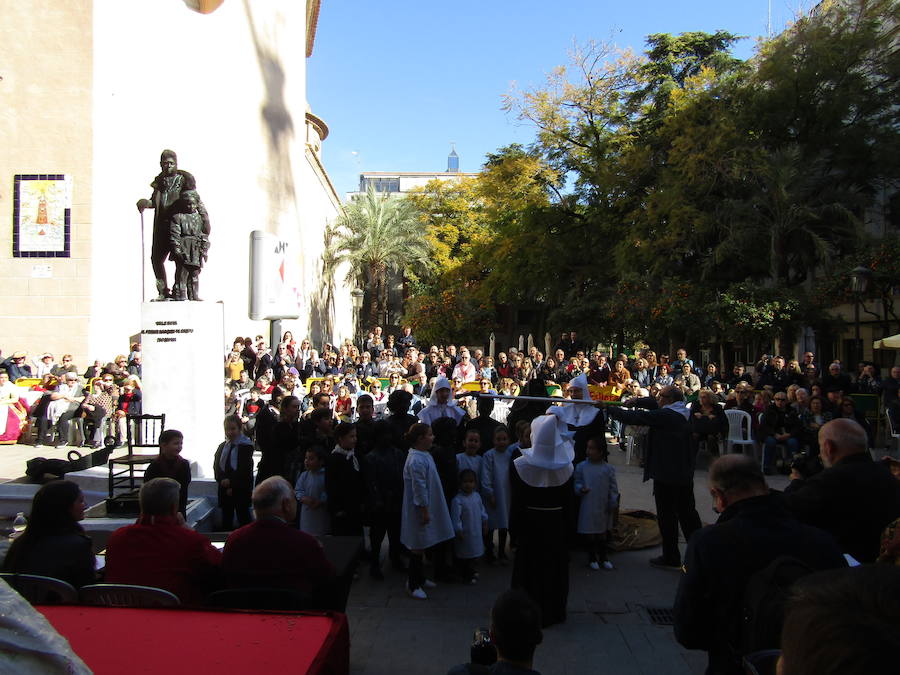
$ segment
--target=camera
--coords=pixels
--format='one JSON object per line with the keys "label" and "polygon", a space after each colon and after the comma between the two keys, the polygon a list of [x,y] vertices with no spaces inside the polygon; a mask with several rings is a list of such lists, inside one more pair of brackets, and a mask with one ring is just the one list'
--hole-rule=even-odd
{"label": "camera", "polygon": [[818,455],[814,455],[806,451],[801,451],[795,455],[791,461],[790,466],[791,470],[795,470],[805,479],[809,478],[823,470],[824,467]]}
{"label": "camera", "polygon": [[497,660],[497,654],[491,638],[489,630],[485,628],[477,628],[474,633],[472,644],[470,648],[470,663],[488,666],[494,664]]}

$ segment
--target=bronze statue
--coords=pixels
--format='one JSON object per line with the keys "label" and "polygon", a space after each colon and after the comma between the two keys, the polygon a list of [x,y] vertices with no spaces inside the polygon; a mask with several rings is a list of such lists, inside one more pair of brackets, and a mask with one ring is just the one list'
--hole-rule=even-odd
{"label": "bronze statue", "polygon": [[180,203],[183,209],[173,214],[170,223],[170,240],[171,254],[176,264],[176,279],[173,291],[173,300],[184,300],[199,301],[198,291],[200,270],[208,257],[209,241],[208,237],[209,229],[208,221],[198,212],[201,201],[197,192],[193,190],[182,191]]}
{"label": "bronze statue", "polygon": [[[195,179],[189,172],[177,169],[177,156],[175,152],[167,149],[162,152],[160,158],[161,171],[150,184],[153,189],[151,199],[139,199],[136,206],[141,213],[148,208],[154,209],[152,249],[150,257],[158,293],[157,302],[186,294],[185,289],[178,289],[176,280],[176,287],[169,290],[164,262],[172,256],[171,232],[170,225],[178,202],[183,192],[196,189]],[[209,234],[209,219],[205,207],[198,201],[196,211],[203,221],[205,234]]]}

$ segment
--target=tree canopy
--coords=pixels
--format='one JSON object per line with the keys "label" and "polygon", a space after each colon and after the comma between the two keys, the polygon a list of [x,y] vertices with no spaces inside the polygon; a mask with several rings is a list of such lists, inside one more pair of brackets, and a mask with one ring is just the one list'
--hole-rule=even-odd
{"label": "tree canopy", "polygon": [[[867,210],[877,204],[894,226],[897,217],[883,196],[897,190],[900,155],[897,114],[900,61],[894,28],[900,21],[900,2],[873,0],[865,2],[827,3],[774,38],[758,44],[756,57],[743,63],[729,51],[740,38],[724,31],[649,35],[643,56],[592,41],[573,50],[568,64],[554,69],[542,86],[509,92],[504,103],[512,115],[536,127],[531,147],[509,146],[489,155],[480,176],[460,184],[431,184],[412,199],[426,226],[436,264],[416,289],[431,299],[412,304],[407,315],[420,331],[434,335],[465,335],[455,321],[490,315],[502,303],[544,307],[548,330],[574,326],[597,335],[703,341],[711,337],[739,341],[784,332],[800,324],[827,321],[828,300],[816,294],[822,279],[830,278],[836,261],[852,258],[869,245],[861,233]],[[449,288],[451,295],[435,305],[432,297]]]}

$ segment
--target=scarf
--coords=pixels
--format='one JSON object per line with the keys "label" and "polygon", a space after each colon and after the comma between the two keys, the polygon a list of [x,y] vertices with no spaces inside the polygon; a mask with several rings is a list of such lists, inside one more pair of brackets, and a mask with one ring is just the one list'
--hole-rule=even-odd
{"label": "scarf", "polygon": [[337,445],[336,445],[331,454],[337,454],[343,456],[347,460],[352,462],[353,468],[356,472],[360,471],[360,467],[358,459],[355,454],[355,450],[346,450]]}

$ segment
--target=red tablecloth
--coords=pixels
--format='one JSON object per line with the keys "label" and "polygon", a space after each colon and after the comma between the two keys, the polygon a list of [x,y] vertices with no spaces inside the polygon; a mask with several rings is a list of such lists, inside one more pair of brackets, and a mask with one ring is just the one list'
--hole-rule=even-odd
{"label": "red tablecloth", "polygon": [[68,639],[73,649],[97,675],[130,673],[232,673],[275,672],[338,674],[347,673],[349,666],[349,635],[346,616],[339,613],[278,613],[216,612],[173,609],[142,609],[75,606],[38,606],[37,608],[61,634]]}

